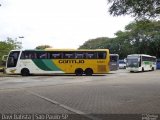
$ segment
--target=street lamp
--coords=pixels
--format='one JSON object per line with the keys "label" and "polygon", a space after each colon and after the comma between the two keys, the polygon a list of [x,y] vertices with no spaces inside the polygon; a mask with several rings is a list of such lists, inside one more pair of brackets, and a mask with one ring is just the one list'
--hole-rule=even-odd
{"label": "street lamp", "polygon": [[[19,43],[20,44],[22,45],[22,40],[24,37],[25,36],[18,36],[17,38],[20,40]],[[22,46],[20,47],[24,48]]]}
{"label": "street lamp", "polygon": [[20,36],[17,38],[22,38],[20,39],[24,38],[24,36]]}

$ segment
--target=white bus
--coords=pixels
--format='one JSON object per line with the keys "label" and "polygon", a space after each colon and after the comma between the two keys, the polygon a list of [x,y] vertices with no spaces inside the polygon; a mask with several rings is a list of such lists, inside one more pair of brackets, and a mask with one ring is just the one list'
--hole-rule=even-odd
{"label": "white bus", "polygon": [[148,55],[142,54],[132,54],[127,56],[126,65],[126,69],[131,72],[135,72],[142,71],[142,72],[144,71],[148,71],[152,70],[152,71],[156,70],[156,58],[157,57]]}

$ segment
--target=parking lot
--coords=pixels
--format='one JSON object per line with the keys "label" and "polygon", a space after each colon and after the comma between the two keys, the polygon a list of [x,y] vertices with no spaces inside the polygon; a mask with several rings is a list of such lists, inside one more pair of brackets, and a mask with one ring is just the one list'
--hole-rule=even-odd
{"label": "parking lot", "polygon": [[156,114],[160,113],[160,72],[159,70],[147,72],[134,73],[130,73],[125,70],[119,70],[105,75],[83,76],[65,75],[35,76],[23,77],[18,75],[14,76],[0,76],[0,108],[1,114],[11,113],[34,114],[68,114],[77,115],[85,118],[86,119],[104,119],[103,115],[124,114]]}

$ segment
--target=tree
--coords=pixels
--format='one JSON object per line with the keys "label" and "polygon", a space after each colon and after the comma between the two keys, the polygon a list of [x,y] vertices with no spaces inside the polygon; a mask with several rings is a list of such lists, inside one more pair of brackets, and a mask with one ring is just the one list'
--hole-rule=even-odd
{"label": "tree", "polygon": [[38,49],[42,50],[46,48],[53,48],[49,45],[42,45],[38,46],[34,49]]}
{"label": "tree", "polygon": [[144,21],[137,21],[127,26],[126,25],[126,29],[128,29],[130,31],[131,35],[130,37],[132,38],[130,42],[133,44],[138,54],[139,53],[147,53],[149,54],[159,56],[160,54],[158,55],[159,51],[158,48],[160,48],[156,45],[160,45],[159,43],[160,41],[160,21],[154,21],[144,20],[146,21],[142,20]]}
{"label": "tree", "polygon": [[111,6],[109,8],[109,13],[114,16],[127,15],[132,15],[133,17],[140,18],[150,18],[159,17],[160,13],[160,0],[108,0],[108,2]]}
{"label": "tree", "polygon": [[13,40],[13,39],[8,37],[7,40],[1,41],[0,40],[0,65],[2,61],[1,60],[2,60],[2,56],[4,55],[8,55],[8,54],[10,50],[21,49],[22,47],[22,43],[16,40],[17,39]]}
{"label": "tree", "polygon": [[91,39],[87,41],[82,45],[78,48],[81,49],[101,49],[99,48],[103,49],[104,47],[104,43],[105,43],[110,39],[106,37],[99,37],[101,38]]}
{"label": "tree", "polygon": [[136,21],[129,24],[125,27],[125,31],[122,32],[122,31],[116,33],[116,37],[114,38],[115,44],[119,44],[120,46],[119,52],[117,52],[122,58],[122,56],[126,56],[129,54],[146,54],[153,55],[159,57],[160,57],[160,28],[160,21],[140,20],[142,21]]}
{"label": "tree", "polygon": [[[142,20],[138,21],[135,21],[129,24],[125,27],[125,31],[119,31],[115,33],[116,37],[114,38],[104,38],[104,40],[103,40],[100,38],[92,39],[85,42],[80,48],[89,48],[87,49],[93,48],[91,49],[100,48],[108,48],[112,54],[119,54],[120,58],[124,58],[129,54],[147,54],[155,56],[159,58],[160,58],[160,28],[160,21]],[[102,47],[99,47],[100,46]]]}

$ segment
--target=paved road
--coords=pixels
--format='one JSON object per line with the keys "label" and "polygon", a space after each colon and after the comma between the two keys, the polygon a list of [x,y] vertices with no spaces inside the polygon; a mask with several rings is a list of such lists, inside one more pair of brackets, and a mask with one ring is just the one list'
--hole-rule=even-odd
{"label": "paved road", "polygon": [[133,73],[126,72],[125,70],[120,70],[106,75],[88,76],[74,76],[70,75],[58,76],[37,76],[23,77],[19,76],[5,77],[0,77],[0,113],[29,113],[33,114],[38,113],[44,113],[71,114],[77,114],[88,119],[103,119],[102,114],[142,114],[146,113],[151,114],[156,113],[156,114],[160,113],[160,71]]}

